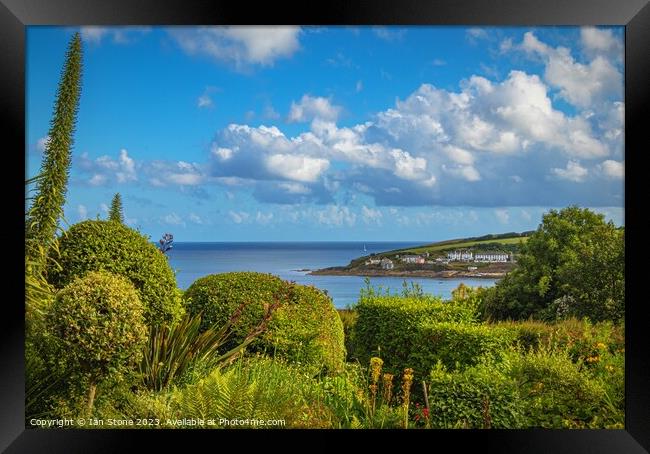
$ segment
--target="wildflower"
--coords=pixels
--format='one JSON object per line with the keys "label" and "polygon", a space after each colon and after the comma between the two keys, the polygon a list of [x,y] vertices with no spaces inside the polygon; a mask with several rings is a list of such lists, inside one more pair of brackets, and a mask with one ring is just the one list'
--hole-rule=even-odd
{"label": "wildflower", "polygon": [[601,350],[606,348],[607,347],[604,343],[600,342],[599,341],[596,345],[596,348],[601,349]]}
{"label": "wildflower", "polygon": [[385,372],[382,376],[383,394],[383,399],[385,403],[389,403],[392,397],[393,379],[393,375]]}
{"label": "wildflower", "polygon": [[413,378],[413,369],[411,368],[406,368],[404,371],[402,389],[404,393],[405,399],[406,401],[406,397],[410,396],[410,389],[412,384]]}
{"label": "wildflower", "polygon": [[376,357],[372,357],[370,361],[371,379],[372,383],[375,384],[379,381],[379,378],[381,373],[381,369],[383,364],[383,360],[380,358]]}
{"label": "wildflower", "polygon": [[403,426],[405,429],[408,428],[408,409],[410,401],[410,390],[413,380],[413,368],[405,368],[402,379],[403,405],[404,412],[403,421]]}

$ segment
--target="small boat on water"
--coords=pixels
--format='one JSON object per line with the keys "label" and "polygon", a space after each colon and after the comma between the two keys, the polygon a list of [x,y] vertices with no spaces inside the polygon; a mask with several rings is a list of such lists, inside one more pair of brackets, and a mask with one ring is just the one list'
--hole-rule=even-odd
{"label": "small boat on water", "polygon": [[364,243],[364,249],[363,247],[364,252],[367,252],[366,246]]}

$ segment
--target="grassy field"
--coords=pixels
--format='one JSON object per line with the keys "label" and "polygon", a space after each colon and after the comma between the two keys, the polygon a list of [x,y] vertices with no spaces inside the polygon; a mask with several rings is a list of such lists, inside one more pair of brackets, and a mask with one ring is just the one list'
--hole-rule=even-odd
{"label": "grassy field", "polygon": [[507,245],[516,245],[527,240],[528,236],[512,236],[514,237],[500,238],[478,239],[456,239],[433,243],[411,248],[399,249],[383,252],[375,255],[389,257],[403,253],[421,254],[427,252],[434,255],[439,254],[444,251],[488,245],[500,244]]}
{"label": "grassy field", "polygon": [[519,244],[519,242],[525,242],[529,237],[514,237],[512,238],[481,240],[470,241],[464,240],[456,240],[441,242],[414,248],[400,250],[398,251],[391,251],[391,253],[396,252],[405,252],[418,254],[428,252],[430,253],[435,252],[439,252],[444,250],[465,248],[483,245],[492,243],[509,244]]}

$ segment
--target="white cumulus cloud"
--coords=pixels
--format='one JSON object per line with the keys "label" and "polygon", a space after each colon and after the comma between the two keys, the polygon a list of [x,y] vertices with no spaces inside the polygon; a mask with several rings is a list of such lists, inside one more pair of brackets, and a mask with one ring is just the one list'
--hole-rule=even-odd
{"label": "white cumulus cloud", "polygon": [[250,65],[271,66],[279,59],[291,57],[300,48],[299,37],[301,31],[299,27],[289,26],[210,26],[206,27],[175,27],[170,29],[169,33],[186,53],[194,55],[206,56],[215,60],[233,65],[238,69],[243,69]]}
{"label": "white cumulus cloud", "polygon": [[341,110],[341,107],[332,104],[328,98],[320,97],[313,97],[309,95],[304,95],[299,102],[292,102],[288,118],[289,122],[305,122],[313,120],[315,118],[328,121],[336,121]]}
{"label": "white cumulus cloud", "polygon": [[605,160],[600,166],[603,173],[606,177],[613,179],[620,179],[624,178],[624,162],[620,162],[612,160]]}
{"label": "white cumulus cloud", "polygon": [[583,182],[588,174],[588,170],[580,165],[578,161],[572,161],[567,162],[566,168],[553,168],[551,172],[559,178],[575,182]]}

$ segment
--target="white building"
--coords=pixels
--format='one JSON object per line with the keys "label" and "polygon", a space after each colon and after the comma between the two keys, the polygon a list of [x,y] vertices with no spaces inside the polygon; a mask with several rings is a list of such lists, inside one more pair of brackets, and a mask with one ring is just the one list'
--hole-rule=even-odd
{"label": "white building", "polygon": [[401,258],[401,261],[405,263],[416,264],[423,264],[426,262],[425,261],[424,257],[417,255],[406,255]]}
{"label": "white building", "polygon": [[453,261],[471,261],[475,258],[474,257],[473,253],[468,251],[454,251],[447,254],[447,256],[448,260]]}
{"label": "white building", "polygon": [[385,270],[389,270],[394,268],[394,265],[391,259],[384,258],[380,260],[381,268]]}
{"label": "white building", "polygon": [[486,262],[490,263],[499,262],[508,262],[510,259],[510,254],[499,252],[495,253],[477,253],[475,256],[475,261],[480,262]]}
{"label": "white building", "polygon": [[365,265],[376,265],[380,264],[381,260],[382,259],[376,258],[370,258],[370,259],[365,261]]}

